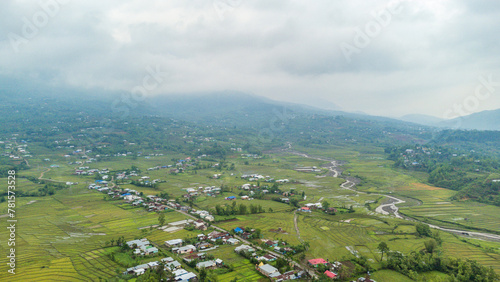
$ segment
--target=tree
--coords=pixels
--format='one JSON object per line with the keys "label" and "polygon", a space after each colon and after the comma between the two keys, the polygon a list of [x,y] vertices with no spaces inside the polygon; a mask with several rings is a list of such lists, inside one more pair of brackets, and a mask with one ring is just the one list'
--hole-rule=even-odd
{"label": "tree", "polygon": [[424,245],[427,252],[432,254],[434,252],[438,245],[437,241],[434,239],[432,238],[424,242]]}
{"label": "tree", "polygon": [[329,210],[327,209],[331,206],[330,205],[326,200],[322,202],[322,205],[325,210]]}
{"label": "tree", "polygon": [[165,216],[165,214],[164,213],[160,213],[158,220],[161,227],[162,226],[165,224],[165,219],[166,221]]}
{"label": "tree", "polygon": [[222,208],[218,203],[215,208],[216,208],[216,214],[219,215],[223,215],[224,212]]}
{"label": "tree", "polygon": [[310,243],[308,241],[304,241],[302,244],[306,250],[308,250],[310,246]]}
{"label": "tree", "polygon": [[383,257],[384,253],[385,253],[389,252],[389,248],[387,244],[384,242],[380,242],[382,243],[379,243],[378,247],[377,247],[380,252],[382,253],[381,258],[382,261]]}
{"label": "tree", "polygon": [[247,209],[246,205],[242,204],[240,204],[239,209],[239,214],[241,215],[245,215],[247,213]]}
{"label": "tree", "polygon": [[207,270],[206,272],[205,268],[201,268],[203,269],[200,269],[199,274],[199,281],[201,282],[205,282],[207,277]]}
{"label": "tree", "polygon": [[218,282],[217,274],[215,272],[211,271],[207,273],[207,280],[211,282]]}
{"label": "tree", "polygon": [[420,237],[432,237],[432,233],[429,226],[427,224],[419,223],[416,226],[416,231]]}

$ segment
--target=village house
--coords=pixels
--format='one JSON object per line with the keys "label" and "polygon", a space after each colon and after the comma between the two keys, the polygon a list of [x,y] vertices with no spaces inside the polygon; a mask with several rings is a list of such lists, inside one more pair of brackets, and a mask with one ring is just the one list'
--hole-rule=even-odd
{"label": "village house", "polygon": [[207,230],[207,228],[206,223],[202,220],[198,220],[194,222],[194,227],[199,230]]}
{"label": "village house", "polygon": [[192,262],[190,261],[196,260],[200,261],[206,258],[206,254],[202,252],[200,253],[192,253],[188,254],[182,258],[187,263]]}
{"label": "village house", "polygon": [[327,269],[324,273],[326,276],[332,279],[336,279],[337,278],[337,274],[334,273],[328,270]]}
{"label": "village house", "polygon": [[203,269],[201,268],[208,269],[215,269],[217,266],[216,262],[213,260],[209,260],[211,261],[200,262],[196,264],[196,268],[199,269]]}
{"label": "village house", "polygon": [[194,273],[186,271],[187,270],[181,269],[177,269],[179,270],[172,271],[172,272],[175,277],[175,281],[188,281],[196,279],[197,276]]}
{"label": "village house", "polygon": [[296,273],[292,269],[292,271],[287,272],[273,278],[275,282],[280,282],[285,281],[298,279],[304,275],[304,273],[303,271]]}
{"label": "village house", "polygon": [[248,245],[243,245],[245,244],[241,245],[235,248],[234,251],[238,253],[243,252],[255,252],[255,249]]}
{"label": "village house", "polygon": [[262,261],[271,262],[276,260],[278,258],[273,255],[269,254],[262,256],[257,258],[258,261]]}
{"label": "village house", "polygon": [[304,207],[307,207],[311,209],[318,209],[322,208],[322,204],[320,203],[309,203],[304,205],[306,206]]}
{"label": "village house", "polygon": [[316,258],[318,259],[312,259],[308,261],[309,265],[314,266],[312,267],[317,267],[321,264],[323,265],[327,265],[328,263],[327,261],[321,258]]}
{"label": "village house", "polygon": [[257,265],[257,270],[265,276],[271,278],[276,277],[281,275],[281,274],[278,269],[272,266],[273,265],[265,264],[261,263],[258,267]]}
{"label": "village house", "polygon": [[178,247],[182,246],[183,242],[183,240],[181,239],[175,239],[173,240],[165,241],[165,245],[169,247]]}
{"label": "village house", "polygon": [[212,244],[211,244],[207,242],[203,242],[196,244],[197,249],[202,250],[212,247]]}
{"label": "village house", "polygon": [[278,246],[278,242],[276,241],[267,240],[265,243],[265,245],[267,245],[269,247],[276,247]]}
{"label": "village house", "polygon": [[239,243],[240,241],[238,239],[232,238],[230,238],[226,240],[226,243],[231,245],[235,245]]}
{"label": "village house", "polygon": [[191,253],[195,251],[196,251],[196,247],[193,245],[185,245],[187,246],[180,247],[176,248],[178,247],[172,249],[172,252],[180,254]]}
{"label": "village house", "polygon": [[214,240],[223,239],[223,237],[231,235],[230,234],[226,232],[222,232],[214,231],[210,233],[209,233],[207,237],[209,238],[207,239]]}
{"label": "village house", "polygon": [[129,241],[125,243],[131,248],[139,248],[143,246],[147,246],[150,245],[150,242],[145,238],[142,239]]}

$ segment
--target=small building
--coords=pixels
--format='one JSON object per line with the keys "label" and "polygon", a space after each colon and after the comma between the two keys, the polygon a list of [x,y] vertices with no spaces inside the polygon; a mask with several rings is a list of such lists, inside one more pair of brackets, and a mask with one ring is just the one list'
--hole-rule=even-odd
{"label": "small building", "polygon": [[250,246],[248,245],[243,245],[245,244],[241,245],[237,247],[236,247],[234,251],[238,253],[241,252],[253,252],[256,250],[254,249]]}
{"label": "small building", "polygon": [[199,269],[205,268],[206,269],[212,269],[217,267],[217,265],[215,261],[213,260],[209,260],[211,261],[200,262],[196,264],[196,268]]}
{"label": "small building", "polygon": [[173,248],[172,251],[172,252],[180,254],[191,253],[195,251],[196,251],[196,247],[192,245],[189,245],[185,246],[177,248]]}
{"label": "small building", "polygon": [[279,270],[271,265],[267,264],[262,264],[257,267],[257,268],[259,272],[260,272],[267,277],[272,277],[281,275],[279,272]]}
{"label": "small building", "polygon": [[316,258],[318,259],[312,259],[308,261],[309,264],[314,267],[318,267],[318,265],[323,264],[321,265],[325,265],[329,263],[325,260],[321,258]]}
{"label": "small building", "polygon": [[239,243],[240,242],[239,240],[234,238],[231,238],[226,241],[228,244],[235,245]]}
{"label": "small building", "polygon": [[327,269],[324,273],[326,276],[332,279],[336,279],[337,278],[337,274],[334,273],[328,270]]}
{"label": "small building", "polygon": [[165,245],[169,247],[178,247],[182,246],[183,242],[183,240],[181,239],[175,239],[173,240],[165,241]]}
{"label": "small building", "polygon": [[135,246],[136,248],[140,248],[144,246],[149,246],[150,244],[150,242],[145,238],[138,240],[134,240],[126,242],[127,245],[131,248],[133,248]]}

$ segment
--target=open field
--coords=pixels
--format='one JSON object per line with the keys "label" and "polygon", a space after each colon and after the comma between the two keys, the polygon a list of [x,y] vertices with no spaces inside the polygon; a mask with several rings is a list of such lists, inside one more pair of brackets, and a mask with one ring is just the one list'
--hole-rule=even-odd
{"label": "open field", "polygon": [[496,232],[500,232],[500,207],[471,202],[463,202],[451,201],[448,199],[456,193],[447,189],[439,188],[417,183],[413,183],[409,186],[398,188],[398,193],[400,194],[419,199],[422,203],[421,205],[404,208],[400,212],[419,219],[426,219],[430,222],[435,222],[443,226],[450,226],[459,225],[465,227],[471,227]]}

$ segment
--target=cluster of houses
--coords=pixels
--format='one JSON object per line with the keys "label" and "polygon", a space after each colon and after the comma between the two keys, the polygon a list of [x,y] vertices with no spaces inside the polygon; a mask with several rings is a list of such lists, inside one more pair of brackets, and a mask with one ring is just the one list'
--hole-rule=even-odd
{"label": "cluster of houses", "polygon": [[[248,158],[259,159],[263,157],[256,154],[241,154],[241,156],[243,159]],[[237,150],[240,149],[242,148],[237,148]]]}
{"label": "cluster of houses", "polygon": [[197,279],[196,274],[186,271],[188,270],[183,269],[181,264],[177,261],[170,257],[160,259],[160,262],[156,261],[151,262],[133,267],[127,269],[123,274],[131,274],[139,276],[145,273],[149,269],[153,269],[155,270],[163,266],[164,271],[171,272],[173,275],[175,281],[191,281]]}
{"label": "cluster of houses", "polygon": [[77,169],[76,169],[74,174],[77,175],[90,175],[99,174],[103,175],[103,179],[105,180],[109,178],[109,177],[107,174],[109,173],[109,169],[91,169],[87,166],[82,166]]}
{"label": "cluster of houses", "polygon": [[284,281],[299,279],[306,274],[303,270],[298,272],[293,270],[285,273],[280,273],[278,269],[273,266],[269,264],[265,264],[261,261],[260,264],[256,265],[256,270],[273,281],[279,282]]}
{"label": "cluster of houses", "polygon": [[302,172],[321,172],[321,169],[319,169],[315,166],[311,167],[304,167],[296,168],[295,171]]}
{"label": "cluster of houses", "polygon": [[282,246],[280,246],[278,241],[273,241],[269,240],[264,243],[269,247],[274,249],[272,250],[275,252],[277,252],[282,254],[291,253],[295,253],[295,250],[289,247],[286,247],[285,243],[281,243],[284,245]]}
{"label": "cluster of houses", "polygon": [[[110,191],[110,189],[108,186],[108,182],[103,180],[96,180],[95,183],[91,183],[88,187],[88,189],[92,189],[102,192]],[[121,191],[120,190],[116,190],[108,193],[110,195],[115,195],[115,193],[120,194]]]}
{"label": "cluster of houses", "polygon": [[312,267],[316,268],[321,265],[322,265],[328,268],[324,273],[328,278],[334,279],[338,278],[338,271],[342,266],[343,265],[339,262],[335,262],[331,263],[327,260],[325,260],[322,258],[315,258],[317,259],[312,259],[308,261],[308,265]]}
{"label": "cluster of houses", "polygon": [[[200,210],[192,209],[190,212],[191,214],[199,216],[200,218],[208,221],[211,222],[215,220],[214,216],[209,213],[209,212],[204,210]],[[195,228],[202,230],[206,230],[207,229],[202,229],[198,227],[200,226],[196,226],[196,222],[198,222],[197,220],[195,223]]]}
{"label": "cluster of houses", "polygon": [[206,251],[214,247],[219,239],[223,244],[234,245],[239,244],[240,240],[236,239],[230,234],[225,232],[214,231],[206,235],[204,234],[199,234],[197,237],[197,241],[194,245],[190,244],[184,245],[184,240],[180,239],[176,239],[165,241],[165,245],[170,248],[173,253],[180,254],[192,254],[198,251]]}
{"label": "cluster of houses", "polygon": [[265,176],[265,177],[259,174],[251,174],[249,175],[243,175],[242,174],[241,179],[245,179],[249,181],[259,181],[267,179],[270,179],[270,176]]}
{"label": "cluster of houses", "polygon": [[317,202],[319,203],[308,203],[299,208],[298,211],[305,212],[313,212],[311,211],[317,209],[321,209],[323,208],[321,203]]}
{"label": "cluster of houses", "polygon": [[142,239],[134,240],[126,242],[126,243],[130,248],[134,249],[134,254],[144,256],[148,255],[157,254],[159,250],[156,247],[152,246],[150,242],[145,238]]}
{"label": "cluster of houses", "polygon": [[[255,181],[275,182],[280,183],[288,183],[291,181],[288,179],[284,179],[274,180],[276,179],[269,177],[271,176],[265,176],[258,174],[254,174],[246,175],[246,174],[241,176],[241,179],[245,179],[252,182]],[[246,184],[243,186],[248,186],[251,184]],[[243,187],[242,185],[242,189],[246,189]]]}
{"label": "cluster of houses", "polygon": [[201,186],[197,188],[186,188],[182,189],[188,193],[184,195],[185,198],[189,198],[195,196],[203,195],[215,197],[220,194],[222,189],[218,187],[214,186],[209,186],[203,187]]}

